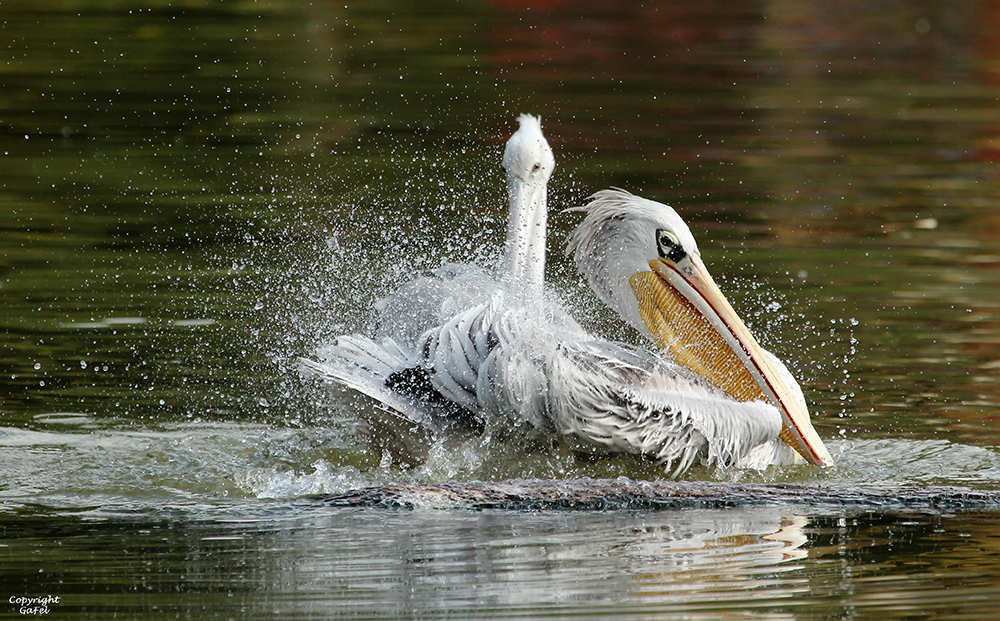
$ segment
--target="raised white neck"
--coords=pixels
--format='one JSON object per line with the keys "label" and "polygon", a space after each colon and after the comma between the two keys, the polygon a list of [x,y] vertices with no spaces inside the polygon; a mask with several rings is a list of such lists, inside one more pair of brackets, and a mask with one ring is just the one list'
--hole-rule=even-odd
{"label": "raised white neck", "polygon": [[509,210],[505,254],[500,266],[502,279],[522,287],[534,294],[540,294],[544,287],[547,215],[547,183],[554,167],[554,159],[550,148],[542,133],[539,118],[523,114],[519,119],[520,127],[507,143],[503,160],[503,167],[507,174],[508,186]]}

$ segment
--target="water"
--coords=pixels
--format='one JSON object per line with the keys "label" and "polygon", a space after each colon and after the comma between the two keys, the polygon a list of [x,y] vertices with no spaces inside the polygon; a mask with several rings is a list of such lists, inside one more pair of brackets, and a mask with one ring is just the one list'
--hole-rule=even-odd
{"label": "water", "polygon": [[[300,380],[293,361],[340,333],[365,329],[372,302],[417,271],[454,259],[491,265],[501,253],[504,217],[500,153],[518,112],[539,112],[558,161],[549,199],[554,208],[580,204],[591,191],[614,185],[670,203],[690,222],[709,267],[758,336],[801,376],[818,431],[838,461],[830,471],[692,472],[693,480],[823,486],[834,494],[868,487],[950,486],[1000,492],[1000,220],[997,215],[997,4],[986,0],[948,7],[916,2],[642,4],[438,4],[420,9],[394,2],[302,7],[278,3],[63,5],[7,4],[0,8],[0,248],[0,447],[0,616],[23,617],[12,597],[60,597],[48,613],[62,617],[301,618],[577,617],[672,618],[994,618],[1000,594],[996,512],[837,506],[811,503],[591,511],[338,507],[309,499],[362,487],[446,481],[609,478],[657,480],[657,468],[625,458],[583,463],[562,447],[515,451],[499,442],[433,446],[401,429],[366,432],[374,410],[362,398]],[[612,338],[636,341],[597,304],[559,251],[578,216],[552,212],[549,278],[587,326]]]}
{"label": "water", "polygon": [[[110,523],[79,516],[46,516],[42,532],[37,518],[14,522],[7,531],[17,539],[7,551],[24,571],[37,592],[59,591],[60,603],[49,606],[53,615],[83,618],[117,614],[206,618],[495,618],[559,616],[642,618],[718,618],[732,615],[769,618],[899,616],[947,616],[989,618],[999,580],[975,542],[997,545],[993,515],[814,517],[779,508],[733,511],[539,513],[345,510],[316,512],[282,507],[220,515],[213,523],[198,522],[168,509],[149,515],[122,517]],[[36,565],[48,563],[44,576],[33,576]]]}

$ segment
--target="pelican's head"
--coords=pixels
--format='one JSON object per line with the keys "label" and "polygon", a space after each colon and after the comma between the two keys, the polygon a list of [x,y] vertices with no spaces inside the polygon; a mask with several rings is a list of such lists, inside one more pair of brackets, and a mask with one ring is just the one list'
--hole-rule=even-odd
{"label": "pelican's head", "polygon": [[596,193],[589,204],[579,209],[588,215],[569,237],[567,250],[602,301],[618,311],[625,320],[671,355],[677,363],[689,368],[741,401],[767,400],[781,412],[784,424],[781,437],[813,465],[830,466],[833,459],[813,427],[798,384],[780,361],[761,348],[712,279],[702,261],[694,237],[679,215],[671,207],[618,190],[606,190]]}
{"label": "pelican's head", "polygon": [[553,153],[542,132],[541,119],[535,116],[524,114],[518,117],[520,127],[507,142],[502,162],[502,166],[510,182],[517,180],[524,184],[545,186],[555,166]]}
{"label": "pelican's head", "polygon": [[504,278],[526,283],[536,290],[541,290],[544,279],[547,209],[546,203],[547,183],[555,167],[553,153],[542,132],[540,118],[529,115],[522,115],[518,118],[520,127],[507,142],[502,162],[508,180],[509,210],[506,251],[502,269]]}

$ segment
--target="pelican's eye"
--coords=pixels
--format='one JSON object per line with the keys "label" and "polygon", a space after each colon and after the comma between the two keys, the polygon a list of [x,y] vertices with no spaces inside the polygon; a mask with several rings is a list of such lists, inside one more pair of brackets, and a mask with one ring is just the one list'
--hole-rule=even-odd
{"label": "pelican's eye", "polygon": [[533,166],[532,170],[535,171],[537,171],[541,168],[541,164],[539,163],[535,163]]}
{"label": "pelican's eye", "polygon": [[687,255],[686,251],[682,248],[678,239],[672,231],[665,229],[658,229],[656,233],[659,256],[675,263],[679,262],[684,259]]}

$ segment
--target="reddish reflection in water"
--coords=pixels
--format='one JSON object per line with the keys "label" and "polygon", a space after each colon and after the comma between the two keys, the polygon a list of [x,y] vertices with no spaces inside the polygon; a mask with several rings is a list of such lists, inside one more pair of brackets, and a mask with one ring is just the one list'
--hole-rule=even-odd
{"label": "reddish reflection in water", "polygon": [[[739,51],[752,47],[755,26],[762,20],[759,3],[707,2],[703,3],[661,2],[622,6],[590,1],[583,3],[556,2],[528,3],[494,2],[499,17],[489,36],[488,63],[499,77],[526,90],[525,100],[554,112],[554,131],[571,147],[681,162],[707,156],[715,161],[732,159],[736,154],[720,140],[725,135],[737,140],[740,133],[741,95],[735,87],[755,77],[758,67]],[[586,113],[559,114],[582,105]],[[704,118],[706,107],[718,112],[712,120]],[[709,136],[708,140],[696,140],[696,136]]]}

